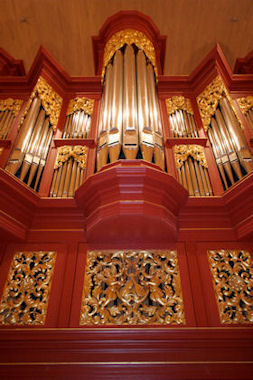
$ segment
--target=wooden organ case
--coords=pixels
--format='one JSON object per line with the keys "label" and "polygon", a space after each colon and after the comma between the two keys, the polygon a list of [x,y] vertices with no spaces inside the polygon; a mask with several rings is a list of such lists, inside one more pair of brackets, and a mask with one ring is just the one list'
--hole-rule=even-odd
{"label": "wooden organ case", "polygon": [[233,75],[218,44],[189,76],[184,78],[164,76],[162,72],[166,40],[150,19],[138,12],[123,11],[108,19],[96,37],[92,37],[96,76],[88,78],[71,79],[44,49],[40,49],[35,60],[37,66],[21,79],[17,76],[0,77],[0,324],[1,376],[33,376],[39,370],[42,376],[102,378],[134,375],[139,378],[204,379],[250,379],[253,372],[252,348],[253,299],[252,295],[253,267],[252,255],[253,249],[253,74]]}

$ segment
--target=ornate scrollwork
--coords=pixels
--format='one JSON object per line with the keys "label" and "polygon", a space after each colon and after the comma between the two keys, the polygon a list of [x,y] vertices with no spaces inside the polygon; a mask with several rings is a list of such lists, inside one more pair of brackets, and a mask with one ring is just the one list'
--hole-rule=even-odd
{"label": "ornate scrollwork", "polygon": [[183,110],[193,115],[193,112],[191,103],[190,99],[186,98],[182,96],[174,96],[171,98],[166,99],[166,104],[168,115],[172,114],[173,113],[178,110]]}
{"label": "ornate scrollwork", "polygon": [[7,111],[7,110],[12,112],[16,117],[19,112],[21,107],[23,100],[17,99],[8,98],[6,99],[0,99],[0,111]]}
{"label": "ornate scrollwork", "polygon": [[25,109],[24,113],[20,122],[19,128],[21,127],[27,114],[33,99],[37,96],[41,99],[42,105],[46,113],[49,117],[50,123],[55,131],[59,117],[62,103],[62,99],[44,79],[40,77],[29,99]]}
{"label": "ornate scrollwork", "polygon": [[81,311],[80,324],[113,325],[134,325],[181,324],[185,324],[184,310],[179,271],[176,251],[89,251],[87,255]]}
{"label": "ornate scrollwork", "polygon": [[200,165],[207,168],[208,167],[205,156],[203,147],[198,145],[176,145],[172,148],[174,148],[174,152],[176,163],[177,168],[178,168],[182,167],[183,163],[187,160],[189,156],[191,156],[196,160],[198,161]]}
{"label": "ornate scrollwork", "polygon": [[139,48],[144,51],[146,55],[150,60],[154,68],[156,76],[157,74],[155,51],[154,47],[152,43],[146,36],[146,35],[139,31],[130,29],[126,29],[118,32],[113,35],[108,41],[105,46],[104,51],[104,56],[102,74],[102,79],[105,73],[105,69],[108,63],[116,51],[126,44],[128,45],[135,44]]}
{"label": "ornate scrollwork", "polygon": [[0,307],[0,324],[9,325],[31,325],[44,324],[45,322],[49,297],[56,257],[56,252],[41,251],[37,252],[31,251],[27,252],[18,252],[14,255],[9,272],[1,300]]}
{"label": "ornate scrollwork", "polygon": [[69,146],[63,146],[58,149],[57,156],[54,168],[55,169],[59,168],[61,166],[71,157],[78,162],[80,167],[84,169],[86,164],[87,156],[87,147],[85,146],[73,146],[75,147]]}
{"label": "ornate scrollwork", "polygon": [[235,107],[231,98],[220,76],[217,76],[205,89],[197,98],[197,101],[205,131],[207,130],[211,121],[211,118],[214,114],[221,98],[225,95],[229,102],[233,110],[240,125],[241,125],[241,121],[236,111]]}
{"label": "ornate scrollwork", "polygon": [[249,97],[238,98],[237,101],[239,105],[241,110],[242,110],[243,114],[246,114],[249,110],[253,108],[253,96],[247,96]]}
{"label": "ornate scrollwork", "polygon": [[253,276],[253,266],[251,262],[251,257],[249,252],[242,250],[209,250],[208,254],[210,266],[213,277],[213,281],[219,312],[221,323],[234,323],[238,324],[245,323],[253,323],[253,296],[252,292]]}
{"label": "ornate scrollwork", "polygon": [[81,98],[76,97],[76,98],[70,100],[68,107],[68,109],[66,115],[72,114],[73,113],[77,111],[83,111],[88,114],[92,116],[94,104],[94,100],[92,99],[87,98],[83,97]]}

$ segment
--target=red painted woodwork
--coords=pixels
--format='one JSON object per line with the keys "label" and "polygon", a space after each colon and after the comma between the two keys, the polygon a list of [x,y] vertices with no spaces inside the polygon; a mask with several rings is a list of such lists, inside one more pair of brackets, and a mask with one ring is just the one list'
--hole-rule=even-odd
{"label": "red painted woodwork", "polygon": [[[28,74],[24,74],[22,63],[13,59],[6,52],[0,51],[0,86],[1,98],[13,97],[23,99],[24,103],[12,126],[5,144],[0,161],[0,297],[6,279],[12,255],[15,251],[48,249],[57,251],[57,260],[45,327],[20,328],[0,326],[0,377],[35,377],[84,378],[125,378],[132,377],[156,379],[251,379],[253,371],[252,356],[253,350],[252,327],[221,326],[206,253],[208,249],[246,249],[253,252],[253,172],[224,192],[210,144],[204,131],[197,104],[196,97],[216,75],[221,75],[235,103],[238,113],[242,120],[245,135],[249,144],[253,141],[252,135],[235,99],[253,94],[253,76],[249,71],[252,53],[239,66],[248,73],[241,75],[232,73],[219,45],[215,47],[189,76],[162,76],[165,47],[165,39],[150,19],[136,11],[123,11],[109,18],[93,41],[96,76],[87,78],[71,78],[48,53],[45,49],[41,47]],[[102,88],[100,77],[103,59],[103,49],[110,36],[124,28],[134,28],[146,34],[155,46],[158,70],[158,92],[164,140],[167,173],[162,172],[157,166],[141,160],[121,161],[107,165],[99,172],[94,174],[96,155],[97,132]],[[79,327],[80,309],[87,249],[177,249],[186,319],[186,326],[122,328],[115,326],[109,328]],[[3,171],[17,135],[17,129],[28,99],[39,76],[43,76],[47,81],[63,98],[61,113],[48,156],[39,192],[35,192],[15,177]],[[76,144],[89,146],[83,185],[77,191],[73,199],[48,198],[58,146]],[[187,192],[178,182],[172,145],[190,143],[204,146],[214,197],[189,197]],[[165,99],[175,95],[182,95],[191,99],[199,135],[196,139],[172,139]],[[62,139],[68,101],[77,96],[85,96],[95,100],[89,139]]]}
{"label": "red painted woodwork", "polygon": [[0,139],[0,148],[2,147],[6,149],[10,147],[11,145],[11,140],[7,139],[3,140]]}
{"label": "red painted woodwork", "polygon": [[234,73],[237,74],[253,74],[253,49],[252,51],[248,53],[248,55],[243,58],[238,58],[236,61],[234,69]]}

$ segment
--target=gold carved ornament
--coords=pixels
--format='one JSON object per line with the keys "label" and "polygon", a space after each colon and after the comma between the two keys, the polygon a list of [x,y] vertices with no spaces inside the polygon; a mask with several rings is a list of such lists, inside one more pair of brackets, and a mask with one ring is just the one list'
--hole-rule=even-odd
{"label": "gold carved ornament", "polygon": [[5,112],[5,111],[9,111],[13,113],[14,116],[17,116],[18,112],[19,113],[21,106],[23,102],[23,100],[17,99],[8,98],[6,99],[0,99],[0,111]]}
{"label": "gold carved ornament", "polygon": [[183,110],[193,115],[193,112],[191,103],[190,99],[186,98],[182,96],[174,96],[171,98],[166,99],[166,103],[167,111],[168,115],[170,115],[176,111],[179,110]]}
{"label": "gold carved ornament", "polygon": [[221,98],[225,95],[229,102],[233,110],[240,125],[241,125],[241,122],[231,98],[220,76],[217,76],[205,89],[197,98],[197,101],[201,117],[205,131],[207,130],[211,122],[212,115],[214,115],[218,105]]}
{"label": "gold carved ornament", "polygon": [[253,96],[247,96],[249,97],[238,98],[237,101],[239,105],[241,110],[242,110],[243,114],[246,114],[249,110],[253,108]]}
{"label": "gold carved ornament", "polygon": [[56,252],[42,251],[27,251],[23,252],[18,252],[14,255],[5,285],[0,304],[0,324],[7,325],[41,325],[45,324],[50,291],[51,287],[56,258]]}
{"label": "gold carved ornament", "polygon": [[84,97],[80,98],[76,97],[78,98],[71,99],[69,103],[68,108],[66,115],[69,115],[75,112],[79,111],[83,111],[87,114],[91,116],[93,112],[94,102],[94,100],[92,99],[86,98]]}
{"label": "gold carved ornament", "polygon": [[213,278],[213,285],[214,285],[221,323],[228,324],[232,324],[253,323],[253,295],[252,291],[253,287],[253,266],[251,261],[251,257],[249,252],[242,250],[210,250],[208,253],[210,267]]}
{"label": "gold carved ornament", "polygon": [[77,161],[82,169],[84,169],[86,165],[87,155],[87,147],[85,146],[73,146],[75,147],[69,146],[63,146],[58,149],[55,165],[53,169],[57,169],[63,165],[69,158],[73,157],[73,159]]}
{"label": "gold carved ornament", "polygon": [[177,255],[176,251],[89,251],[87,254],[81,310],[80,321],[80,325],[150,325],[173,324],[185,324],[184,309]]}
{"label": "gold carved ornament", "polygon": [[190,156],[192,157],[199,162],[199,164],[206,168],[208,167],[205,156],[203,147],[198,145],[176,145],[173,147],[176,163],[176,167],[178,168],[182,167],[184,163],[188,158]]}
{"label": "gold carved ornament", "polygon": [[19,128],[21,127],[28,112],[32,102],[37,95],[41,100],[43,108],[48,116],[51,124],[55,131],[57,125],[61,109],[62,99],[45,80],[41,77],[39,77],[38,81],[29,99],[25,109],[24,113],[20,122]]}
{"label": "gold carved ornament", "polygon": [[118,32],[113,35],[107,42],[104,49],[104,55],[102,73],[102,78],[104,78],[105,69],[110,60],[116,51],[118,50],[126,44],[130,46],[134,43],[139,49],[143,50],[153,65],[156,76],[157,76],[157,71],[156,62],[155,51],[154,47],[152,43],[146,36],[146,35],[139,31],[130,29],[126,29]]}

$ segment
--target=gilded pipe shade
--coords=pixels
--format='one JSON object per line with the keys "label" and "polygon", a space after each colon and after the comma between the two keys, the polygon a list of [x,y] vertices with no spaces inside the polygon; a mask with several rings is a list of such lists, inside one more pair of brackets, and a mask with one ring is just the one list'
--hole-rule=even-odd
{"label": "gilded pipe shade", "polygon": [[15,118],[19,112],[23,101],[18,99],[6,98],[8,99],[1,99],[0,102],[0,139],[6,139],[12,125]]}
{"label": "gilded pipe shade", "polygon": [[220,320],[222,324],[236,324],[253,323],[253,300],[252,293],[253,271],[252,259],[250,253],[244,250],[209,250],[208,255],[210,268],[213,279],[213,284],[219,312]]}
{"label": "gilded pipe shade", "polygon": [[46,320],[47,310],[52,281],[56,258],[56,252],[50,251],[25,251],[15,253],[9,271],[8,276],[0,302],[0,324],[5,325],[44,325]]}
{"label": "gilded pipe shade", "polygon": [[164,152],[160,114],[156,89],[154,70],[153,66],[149,58],[141,48],[137,45],[128,43],[119,46],[107,63],[105,76],[98,135],[97,166],[98,171],[105,165],[110,162],[114,162],[119,159],[135,159],[140,158],[158,165],[164,170]]}
{"label": "gilded pipe shade", "polygon": [[80,325],[144,325],[185,324],[185,319],[179,269],[177,255],[177,251],[89,251],[88,250],[85,271],[80,320]]}

